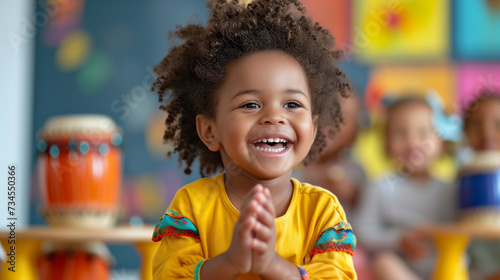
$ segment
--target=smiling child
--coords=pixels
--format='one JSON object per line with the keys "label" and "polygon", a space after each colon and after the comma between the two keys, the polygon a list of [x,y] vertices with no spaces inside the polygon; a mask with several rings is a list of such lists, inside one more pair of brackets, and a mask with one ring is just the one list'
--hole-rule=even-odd
{"label": "smiling child", "polygon": [[254,1],[246,6],[234,1],[218,0],[209,2],[212,14],[206,27],[194,24],[179,28],[174,34],[185,42],[171,49],[168,54],[154,69],[158,77],[152,87],[159,94],[160,108],[168,113],[164,139],[173,142],[180,161],[186,164],[185,172],[189,173],[193,161],[199,157],[202,177],[222,171],[213,177],[203,178],[180,189],[163,217],[158,223],[152,239],[161,243],[153,262],[154,279],[356,279],[352,261],[356,240],[335,195],[324,189],[291,178],[293,167],[305,160],[312,160],[320,154],[326,143],[322,128],[332,124],[334,130],[342,120],[339,97],[347,97],[348,83],[344,73],[336,66],[340,53],[333,50],[334,40],[329,32],[311,21],[298,1],[288,0]]}

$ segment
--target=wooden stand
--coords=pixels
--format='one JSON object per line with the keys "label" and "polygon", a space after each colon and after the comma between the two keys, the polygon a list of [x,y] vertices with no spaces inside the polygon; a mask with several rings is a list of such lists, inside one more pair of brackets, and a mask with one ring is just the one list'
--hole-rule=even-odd
{"label": "wooden stand", "polygon": [[[107,229],[81,229],[69,228],[47,227],[33,227],[24,229],[16,232],[15,246],[16,260],[15,258],[16,267],[15,272],[9,271],[10,263],[5,263],[0,272],[0,279],[11,279],[34,280],[38,279],[36,263],[41,251],[41,245],[43,241],[73,243],[97,242],[114,243],[134,243],[142,257],[141,272],[143,280],[152,280],[152,260],[157,248],[159,244],[151,241],[152,234],[155,227],[150,226],[137,228],[125,227],[119,227]],[[0,232],[0,238],[5,251],[9,253],[11,244],[8,244],[8,232]]]}

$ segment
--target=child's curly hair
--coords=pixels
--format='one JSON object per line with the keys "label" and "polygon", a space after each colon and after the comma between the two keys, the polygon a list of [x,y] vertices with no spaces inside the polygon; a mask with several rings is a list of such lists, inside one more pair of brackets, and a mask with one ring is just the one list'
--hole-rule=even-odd
{"label": "child's curly hair", "polygon": [[192,162],[198,157],[200,158],[200,174],[204,176],[214,173],[223,168],[220,152],[211,152],[198,137],[195,120],[198,114],[213,118],[215,110],[216,100],[214,93],[223,82],[228,64],[246,55],[262,51],[281,51],[295,58],[303,67],[308,80],[311,94],[313,115],[318,116],[318,133],[306,160],[315,160],[326,144],[325,136],[320,130],[323,126],[334,124],[329,134],[330,138],[339,129],[339,125],[343,120],[338,96],[348,97],[351,88],[347,77],[337,66],[341,52],[333,50],[334,39],[328,30],[324,29],[317,23],[313,24],[310,18],[305,16],[305,10],[298,0],[256,0],[246,6],[241,2],[249,2],[241,0],[213,0],[207,3],[212,13],[206,27],[192,24],[183,27],[178,26],[176,31],[169,34],[169,38],[176,37],[185,40],[183,44],[171,48],[168,54],[153,70],[158,77],[151,87],[159,96],[160,108],[168,113],[166,120],[166,129],[163,137],[165,141],[174,141],[174,152],[179,152],[179,163],[185,162],[187,166],[183,172],[190,175]]}
{"label": "child's curly hair", "polygon": [[498,92],[493,89],[482,88],[479,92],[473,99],[464,105],[462,110],[463,112],[463,130],[466,131],[470,126],[470,118],[481,102],[491,100],[500,101],[500,92]]}

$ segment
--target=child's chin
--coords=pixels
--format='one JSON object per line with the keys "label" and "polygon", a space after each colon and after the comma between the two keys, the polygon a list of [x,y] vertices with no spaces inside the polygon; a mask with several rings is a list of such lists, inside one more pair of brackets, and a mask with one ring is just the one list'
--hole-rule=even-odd
{"label": "child's chin", "polygon": [[288,173],[288,170],[279,169],[268,167],[266,168],[259,168],[259,170],[255,170],[253,171],[254,175],[263,179],[272,179],[280,177]]}
{"label": "child's chin", "polygon": [[428,163],[427,161],[418,162],[414,162],[408,161],[404,162],[398,161],[398,166],[397,170],[401,172],[402,171],[408,174],[409,175],[411,175],[411,173],[422,173],[427,171]]}

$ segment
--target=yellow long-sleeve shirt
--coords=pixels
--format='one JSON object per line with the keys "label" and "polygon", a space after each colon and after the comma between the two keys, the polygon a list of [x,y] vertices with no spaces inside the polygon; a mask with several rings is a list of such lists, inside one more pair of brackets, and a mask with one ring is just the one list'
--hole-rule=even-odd
{"label": "yellow long-sleeve shirt", "polygon": [[[214,177],[201,179],[185,186],[178,191],[169,208],[157,225],[152,239],[161,243],[153,261],[153,271],[154,279],[199,279],[197,268],[201,261],[215,257],[226,251],[230,245],[235,224],[239,216],[239,211],[231,204],[224,187],[224,174],[222,173]],[[275,219],[276,235],[276,252],[284,258],[305,270],[309,279],[356,279],[352,258],[356,242],[350,226],[346,221],[345,214],[336,197],[327,190],[292,179],[294,189],[291,202],[285,214]],[[261,279],[256,274],[239,275],[238,280]]]}

